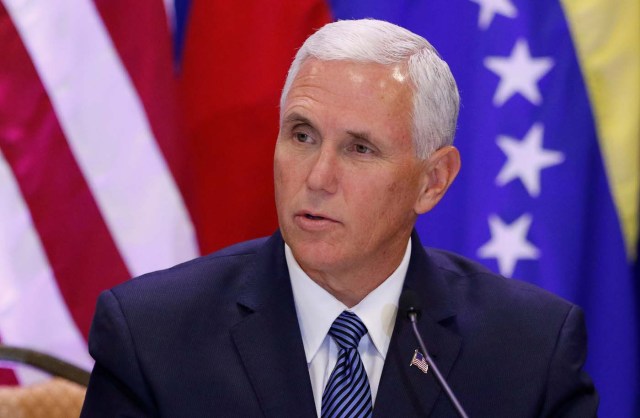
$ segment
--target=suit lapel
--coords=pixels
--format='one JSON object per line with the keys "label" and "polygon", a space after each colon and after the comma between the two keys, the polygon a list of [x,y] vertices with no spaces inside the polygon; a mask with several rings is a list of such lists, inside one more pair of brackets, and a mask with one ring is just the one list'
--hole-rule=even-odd
{"label": "suit lapel", "polygon": [[[409,322],[403,315],[398,314],[386,359],[374,407],[374,416],[428,416],[441,392],[442,392],[432,372],[425,374],[416,367],[409,364],[418,345]],[[415,291],[419,296],[423,304],[422,314],[418,326],[431,356],[445,378],[451,369],[458,355],[462,340],[453,330],[455,326],[455,316],[454,305],[444,280],[438,268],[428,257],[423,248],[415,231],[412,237],[412,256],[404,286]]]}
{"label": "suit lapel", "polygon": [[264,413],[268,417],[297,416],[315,416],[315,407],[306,360],[295,309],[284,253],[284,244],[278,232],[266,244],[258,256],[253,275],[248,279],[245,291],[238,302],[249,314],[231,330],[231,334]]}

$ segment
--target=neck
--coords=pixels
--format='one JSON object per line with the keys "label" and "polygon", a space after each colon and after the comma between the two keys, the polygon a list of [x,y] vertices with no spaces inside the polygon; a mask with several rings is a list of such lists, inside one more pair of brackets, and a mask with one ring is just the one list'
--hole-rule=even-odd
{"label": "neck", "polygon": [[372,281],[371,279],[363,280],[354,280],[351,278],[347,281],[340,278],[323,276],[319,278],[310,276],[314,281],[346,306],[350,308],[361,302],[367,295],[381,284],[386,278],[379,280]]}
{"label": "neck", "polygon": [[345,305],[350,308],[358,304],[370,293],[391,276],[401,263],[406,251],[406,243],[405,246],[392,257],[386,259],[387,262],[382,265],[379,263],[371,262],[364,266],[344,270],[330,271],[310,270],[301,265],[302,270],[316,283]]}

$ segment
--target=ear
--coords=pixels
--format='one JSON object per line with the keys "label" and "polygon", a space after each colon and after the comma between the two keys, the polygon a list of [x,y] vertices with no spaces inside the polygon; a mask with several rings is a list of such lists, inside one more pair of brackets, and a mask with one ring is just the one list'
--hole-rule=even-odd
{"label": "ear", "polygon": [[415,210],[417,214],[421,214],[431,211],[444,195],[460,170],[461,164],[460,156],[458,150],[452,146],[446,146],[439,149],[430,156],[425,162],[422,187],[420,195],[416,203]]}

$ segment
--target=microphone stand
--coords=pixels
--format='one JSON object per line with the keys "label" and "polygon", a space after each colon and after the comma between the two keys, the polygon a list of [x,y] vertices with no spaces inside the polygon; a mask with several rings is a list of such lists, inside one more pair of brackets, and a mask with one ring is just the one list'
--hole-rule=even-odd
{"label": "microphone stand", "polygon": [[435,363],[430,356],[428,352],[417,328],[417,318],[418,314],[414,311],[408,313],[414,334],[418,342],[427,363],[431,368],[439,385],[444,391],[456,410],[460,418],[468,418],[468,416],[464,410],[456,397],[440,372]]}

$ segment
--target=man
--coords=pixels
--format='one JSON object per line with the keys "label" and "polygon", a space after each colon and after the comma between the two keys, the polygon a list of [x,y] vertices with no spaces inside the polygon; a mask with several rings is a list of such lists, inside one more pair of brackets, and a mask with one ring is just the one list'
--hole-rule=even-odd
{"label": "man", "polygon": [[90,351],[96,360],[83,411],[84,417],[311,416],[455,416],[455,411],[427,368],[409,366],[418,347],[405,316],[396,312],[402,288],[414,290],[424,308],[418,325],[430,353],[471,417],[595,416],[598,402],[593,385],[582,369],[586,340],[581,309],[530,285],[500,277],[459,256],[436,250],[425,250],[413,228],[417,216],[431,210],[443,196],[460,169],[460,156],[452,145],[458,110],[458,91],[449,69],[426,40],[392,24],[373,20],[335,22],[322,28],[305,42],[293,62],[282,93],[280,127],[274,158],[276,201],[280,230],[269,238],[247,242],[169,269],[137,278],[101,295],[90,337]]}

